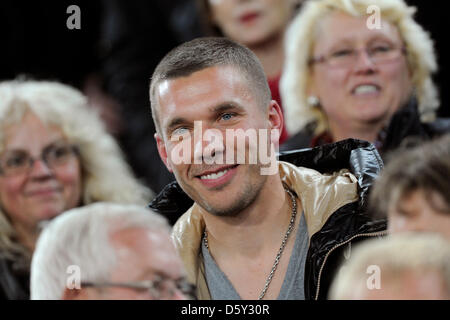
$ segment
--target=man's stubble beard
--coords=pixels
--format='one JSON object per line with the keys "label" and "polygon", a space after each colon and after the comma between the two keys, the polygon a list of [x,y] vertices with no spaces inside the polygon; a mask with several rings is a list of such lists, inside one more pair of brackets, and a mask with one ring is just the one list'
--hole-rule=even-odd
{"label": "man's stubble beard", "polygon": [[[226,191],[224,191],[224,197],[221,203],[230,203],[225,207],[220,207],[207,202],[201,194],[197,193],[199,200],[195,200],[193,196],[188,192],[185,191],[199,206],[212,215],[220,217],[236,217],[241,212],[253,204],[257,199],[267,180],[268,176],[260,175],[260,165],[252,165],[250,170],[255,172],[259,178],[252,181],[246,181],[244,185],[240,187],[235,200],[231,204],[226,197]],[[218,193],[222,189],[226,189],[228,185],[225,185],[216,190]]]}
{"label": "man's stubble beard", "polygon": [[[267,180],[267,176],[264,176],[263,182],[259,184],[249,182],[240,189],[237,199],[231,204],[225,208],[214,207],[210,205],[204,200],[202,204],[198,203],[204,209],[211,214],[220,217],[235,217],[239,215],[239,213],[243,211],[250,206],[257,200],[259,195]],[[229,200],[224,199],[225,202]]]}

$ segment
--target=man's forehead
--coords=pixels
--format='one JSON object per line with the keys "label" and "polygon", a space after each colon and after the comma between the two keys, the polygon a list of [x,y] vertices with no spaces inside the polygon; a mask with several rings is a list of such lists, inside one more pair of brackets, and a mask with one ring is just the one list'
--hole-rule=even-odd
{"label": "man's forehead", "polygon": [[169,234],[163,230],[152,230],[147,228],[141,227],[130,227],[113,232],[110,236],[112,241],[116,246],[133,247],[134,250],[143,246],[154,245],[154,242],[160,243],[164,243],[169,236]]}
{"label": "man's forehead", "polygon": [[160,101],[160,105],[165,108],[168,104],[177,102],[177,98],[184,97],[188,98],[194,96],[201,96],[207,94],[213,90],[217,82],[224,82],[220,79],[211,77],[199,77],[196,75],[191,75],[191,76],[173,79],[165,80],[161,83],[158,89],[158,93]]}
{"label": "man's forehead", "polygon": [[148,278],[154,274],[160,274],[172,277],[177,277],[183,275],[182,264],[177,255],[172,243],[168,232],[164,230],[151,230],[144,228],[136,227],[132,227],[115,232],[110,235],[114,246],[117,257],[122,261],[124,267],[128,267],[130,263],[134,265],[135,272],[139,275],[138,278]]}
{"label": "man's forehead", "polygon": [[176,252],[171,242],[169,232],[162,229],[160,230],[151,230],[144,228],[134,227],[114,232],[111,236],[112,242],[119,256],[129,257],[132,255],[136,255],[142,258],[150,256],[154,258],[162,256],[165,259],[173,260],[176,256]]}
{"label": "man's forehead", "polygon": [[212,66],[192,73],[186,76],[178,77],[171,79],[162,80],[157,87],[157,93],[160,98],[165,98],[168,94],[172,95],[178,91],[182,91],[186,95],[194,93],[206,93],[216,88],[218,83],[219,84],[226,87],[230,87],[236,84],[242,84],[246,83],[243,74],[236,67],[230,66]]}
{"label": "man's forehead", "polygon": [[179,116],[180,112],[189,115],[193,112],[209,111],[224,102],[234,101],[238,104],[251,100],[252,95],[248,83],[240,71],[231,66],[215,66],[195,72],[188,76],[165,80],[161,82],[157,88],[157,92],[161,124],[163,128],[167,123],[171,121],[170,118]]}

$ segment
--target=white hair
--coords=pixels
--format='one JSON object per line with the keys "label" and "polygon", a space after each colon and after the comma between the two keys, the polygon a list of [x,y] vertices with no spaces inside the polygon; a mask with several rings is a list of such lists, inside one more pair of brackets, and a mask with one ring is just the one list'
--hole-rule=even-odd
{"label": "white hair", "polygon": [[443,278],[445,288],[450,296],[450,244],[448,240],[437,234],[425,233],[407,233],[391,235],[382,239],[375,239],[369,240],[361,244],[354,249],[350,258],[343,266],[334,280],[330,290],[330,299],[345,299],[350,296],[356,289],[366,285],[367,280],[369,276],[367,272],[369,266],[378,266],[382,273],[382,279],[393,281],[403,273],[410,271],[435,271]]}
{"label": "white hair", "polygon": [[46,226],[38,239],[31,266],[31,299],[36,300],[46,299],[51,300],[61,299],[69,278],[70,266],[76,266],[82,275],[80,281],[110,281],[110,273],[116,262],[116,256],[109,237],[116,232],[132,228],[143,228],[153,232],[166,232],[169,237],[170,229],[166,218],[143,207],[132,205],[124,205],[108,203],[96,203],[86,206],[70,210],[57,217]]}
{"label": "white hair", "polygon": [[438,91],[432,79],[432,74],[437,71],[437,65],[433,42],[429,35],[413,18],[416,9],[407,5],[403,0],[312,0],[305,2],[300,13],[293,21],[288,29],[285,41],[286,56],[283,75],[280,81],[280,93],[282,98],[287,130],[292,135],[298,132],[311,123],[316,123],[315,133],[319,134],[328,128],[326,118],[321,108],[312,106],[308,103],[307,88],[311,79],[311,75],[309,63],[311,53],[313,49],[318,26],[323,17],[333,12],[340,11],[352,16],[367,17],[367,8],[372,5],[377,6],[380,10],[382,18],[397,27],[399,33],[407,48],[407,62],[412,74],[412,80],[418,100],[421,117],[422,121],[432,121],[435,117],[435,112],[439,106]]}
{"label": "white hair", "polygon": [[[39,118],[43,123],[55,125],[61,128],[65,137],[79,149],[80,163],[82,170],[82,204],[88,204],[99,201],[123,203],[144,204],[150,200],[152,193],[134,177],[118,145],[114,139],[106,130],[97,113],[88,106],[87,98],[79,91],[62,83],[43,81],[25,81],[16,80],[0,82],[0,153],[4,150],[4,129],[12,124],[19,123],[26,113],[31,112]],[[0,254],[6,258],[21,262],[19,267],[28,269],[30,254],[27,249],[15,240],[17,237],[6,212],[0,209]]]}

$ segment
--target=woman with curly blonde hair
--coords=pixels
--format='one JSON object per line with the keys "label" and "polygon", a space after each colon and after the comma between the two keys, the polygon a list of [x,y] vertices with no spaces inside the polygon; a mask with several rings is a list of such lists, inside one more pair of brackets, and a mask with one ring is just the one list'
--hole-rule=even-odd
{"label": "woman with curly blonde hair", "polygon": [[134,178],[115,140],[106,131],[98,116],[88,107],[86,98],[77,90],[57,82],[25,81],[7,81],[0,83],[0,287],[0,298],[15,299],[29,299],[29,270],[32,253],[39,234],[40,224],[55,217],[68,209],[100,201],[137,204],[143,205],[149,201],[151,192]]}
{"label": "woman with curly blonde hair", "polygon": [[450,122],[445,119],[436,119],[435,113],[439,105],[437,89],[432,80],[432,74],[438,69],[432,40],[429,35],[413,18],[415,8],[409,6],[402,0],[313,0],[305,3],[300,13],[291,24],[286,39],[286,55],[285,70],[281,80],[281,93],[285,110],[287,128],[290,135],[295,135],[282,148],[287,149],[320,145],[349,138],[357,138],[375,143],[381,153],[394,149],[407,137],[416,136],[427,139],[449,130]]}

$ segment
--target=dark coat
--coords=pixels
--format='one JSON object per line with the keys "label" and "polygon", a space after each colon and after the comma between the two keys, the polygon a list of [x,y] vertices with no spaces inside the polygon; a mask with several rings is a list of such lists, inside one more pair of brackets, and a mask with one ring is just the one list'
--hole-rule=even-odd
{"label": "dark coat", "polygon": [[29,279],[29,272],[25,271],[16,270],[13,266],[13,262],[11,260],[4,258],[0,258],[0,300],[28,300],[30,296]]}

